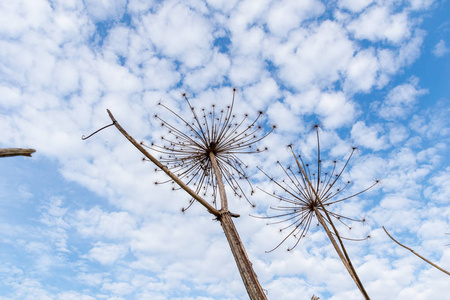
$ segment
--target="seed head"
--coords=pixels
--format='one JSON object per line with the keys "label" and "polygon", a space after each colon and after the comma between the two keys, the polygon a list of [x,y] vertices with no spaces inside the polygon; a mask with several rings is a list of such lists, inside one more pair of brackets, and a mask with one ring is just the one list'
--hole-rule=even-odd
{"label": "seed head", "polygon": [[248,114],[244,114],[241,120],[233,112],[236,89],[233,89],[233,96],[231,104],[224,109],[217,109],[215,105],[211,106],[211,110],[201,109],[198,113],[184,92],[182,95],[192,114],[192,120],[188,121],[179,114],[163,104],[159,104],[172,113],[184,126],[182,130],[155,114],[155,116],[161,124],[167,130],[167,134],[160,139],[165,143],[161,146],[152,143],[149,148],[160,153],[160,161],[181,178],[185,179],[185,183],[195,187],[194,191],[199,194],[212,196],[212,203],[216,203],[215,199],[218,194],[217,181],[213,171],[210,159],[210,152],[215,156],[223,179],[232,189],[238,197],[243,197],[249,201],[237,179],[242,178],[249,184],[252,190],[251,184],[245,172],[247,165],[240,159],[239,155],[261,152],[255,145],[273,131],[273,128],[264,134],[264,127],[256,125],[262,114],[258,113],[256,119],[251,121]]}

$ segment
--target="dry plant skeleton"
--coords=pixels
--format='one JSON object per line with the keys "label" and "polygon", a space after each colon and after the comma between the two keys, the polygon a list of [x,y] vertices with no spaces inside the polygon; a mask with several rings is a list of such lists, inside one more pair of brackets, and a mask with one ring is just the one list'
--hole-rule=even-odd
{"label": "dry plant skeleton", "polygon": [[[224,109],[219,110],[213,105],[211,111],[203,110],[198,113],[184,93],[183,96],[193,116],[193,121],[188,121],[163,104],[159,104],[171,112],[185,128],[180,129],[155,114],[155,117],[167,131],[167,135],[161,138],[164,144],[161,146],[154,143],[147,146],[143,143],[139,143],[122,128],[109,110],[107,111],[113,123],[98,130],[89,136],[81,139],[86,139],[101,130],[113,125],[149,160],[169,176],[170,180],[164,182],[174,182],[192,197],[187,207],[184,211],[196,201],[205,207],[209,213],[213,214],[220,223],[223,229],[250,299],[255,300],[267,299],[261,287],[232,219],[232,217],[240,216],[229,211],[225,183],[231,188],[236,196],[243,197],[249,201],[237,179],[243,179],[252,187],[245,172],[246,165],[239,159],[240,154],[260,152],[266,150],[255,148],[255,144],[269,134],[275,127],[266,134],[260,134],[264,129],[256,124],[262,114],[260,111],[254,121],[248,121],[248,114],[240,119],[233,113],[234,101],[236,89],[233,89],[233,98],[231,104]],[[147,151],[147,147],[159,154],[158,159]],[[211,201],[204,200],[204,196],[211,196]],[[216,199],[220,197],[220,206]]]}
{"label": "dry plant skeleton", "polygon": [[284,238],[272,251],[276,249],[290,237],[292,236],[296,238],[295,244],[287,250],[289,251],[296,247],[309,230],[311,225],[315,218],[323,228],[348,272],[365,298],[370,299],[355,270],[349,257],[342,241],[343,238],[339,233],[334,224],[333,219],[347,226],[346,221],[357,221],[361,222],[365,221],[347,217],[331,211],[329,209],[332,205],[355,197],[366,191],[376,185],[379,181],[375,181],[372,185],[360,192],[348,195],[343,192],[351,185],[349,181],[345,183],[343,187],[337,187],[340,181],[341,177],[356,149],[354,148],[342,168],[338,170],[336,161],[334,161],[330,173],[325,172],[321,158],[319,134],[319,126],[314,126],[317,139],[317,158],[316,172],[312,171],[309,164],[305,164],[301,157],[296,155],[290,145],[289,147],[295,160],[296,167],[284,167],[278,162],[287,178],[281,181],[277,181],[261,170],[276,186],[282,190],[282,194],[272,193],[265,192],[284,204],[273,208],[281,213],[277,215],[262,218],[272,219],[276,218],[281,220],[269,224],[277,224],[285,222],[290,223],[279,231],[289,231]]}

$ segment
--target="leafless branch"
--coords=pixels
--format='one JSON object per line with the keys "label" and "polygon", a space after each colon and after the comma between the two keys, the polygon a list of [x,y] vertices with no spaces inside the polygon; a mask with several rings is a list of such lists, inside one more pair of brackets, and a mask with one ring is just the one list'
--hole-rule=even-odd
{"label": "leafless branch", "polygon": [[402,247],[412,252],[412,253],[420,258],[429,264],[441,271],[448,275],[450,275],[450,272],[449,272],[433,263],[427,259],[417,253],[412,249],[404,245],[399,242],[388,233],[384,226],[382,227],[387,235],[396,243]]}

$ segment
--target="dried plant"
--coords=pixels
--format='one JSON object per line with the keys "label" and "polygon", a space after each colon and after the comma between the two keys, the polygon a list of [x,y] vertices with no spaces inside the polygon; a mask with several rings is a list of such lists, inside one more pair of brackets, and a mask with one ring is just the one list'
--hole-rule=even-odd
{"label": "dried plant", "polygon": [[[204,196],[212,195],[212,204],[217,208],[217,199],[220,177],[215,176],[213,165],[216,160],[220,176],[232,189],[237,197],[243,197],[253,206],[240,184],[238,180],[245,180],[253,193],[253,188],[245,171],[247,165],[239,158],[239,154],[257,153],[268,149],[262,149],[256,148],[255,144],[267,136],[274,128],[262,136],[263,127],[256,124],[264,112],[259,111],[255,120],[248,121],[249,115],[245,114],[241,119],[233,113],[236,90],[233,90],[233,96],[231,104],[224,109],[219,109],[213,104],[209,112],[204,108],[197,112],[185,94],[182,94],[192,114],[192,120],[188,121],[162,103],[158,104],[171,112],[185,126],[184,130],[179,129],[174,125],[163,119],[158,115],[154,116],[167,130],[167,135],[160,138],[165,144],[161,145],[152,142],[150,146],[143,145],[159,153],[159,161],[169,168],[179,179],[184,179],[187,184],[195,187],[195,193]],[[183,212],[193,204],[195,199],[191,199],[187,208],[182,208]],[[170,181],[156,182],[156,184],[169,182]]]}
{"label": "dried plant", "polygon": [[412,249],[406,246],[399,242],[393,237],[391,236],[385,228],[384,225],[382,228],[389,237],[391,239],[396,243],[402,247],[408,250],[412,253],[426,262],[437,269],[448,275],[450,275],[450,272],[442,268],[430,261],[424,257],[420,255]]}
{"label": "dried plant", "polygon": [[12,148],[4,148],[0,149],[0,157],[22,156],[32,157],[31,156],[33,155],[31,154],[37,151],[34,149],[13,148]]}
{"label": "dried plant", "polygon": [[[237,179],[243,179],[251,186],[245,171],[246,165],[239,159],[238,154],[261,152],[261,150],[255,147],[256,143],[268,135],[275,127],[266,134],[261,134],[264,129],[256,124],[262,114],[260,111],[255,121],[247,122],[248,115],[244,115],[243,119],[238,119],[233,111],[236,90],[234,88],[232,103],[223,110],[217,110],[214,105],[211,111],[202,110],[199,116],[185,94],[183,96],[193,116],[193,121],[189,122],[163,104],[159,104],[172,113],[183,123],[186,130],[180,129],[156,115],[155,116],[168,131],[166,136],[161,138],[167,145],[159,146],[153,143],[149,146],[139,143],[122,128],[109,110],[107,110],[113,123],[98,130],[92,134],[81,139],[86,139],[101,130],[113,125],[149,160],[170,177],[167,182],[173,182],[188,193],[192,198],[188,207],[196,200],[220,221],[250,299],[255,300],[262,300],[266,299],[264,291],[260,285],[231,217],[240,217],[228,211],[228,202],[225,190],[225,181],[231,187],[236,195],[248,199]],[[149,148],[160,154],[159,161],[143,147]],[[211,204],[201,196],[207,196],[210,191],[212,196]],[[218,194],[220,198],[220,207],[216,200]],[[194,186],[194,190],[188,186]]]}
{"label": "dried plant", "polygon": [[282,219],[268,224],[289,223],[279,231],[289,231],[284,238],[272,251],[276,249],[291,236],[296,237],[296,243],[287,250],[294,249],[305,236],[314,220],[323,227],[343,263],[365,298],[369,298],[354,269],[342,241],[343,237],[338,232],[333,221],[337,221],[349,227],[345,222],[349,221],[364,222],[364,219],[360,220],[342,215],[338,213],[330,211],[330,206],[355,197],[374,187],[379,181],[375,181],[370,187],[356,193],[345,196],[345,192],[352,182],[348,181],[339,186],[342,182],[341,177],[354,153],[357,148],[353,148],[343,167],[338,170],[336,161],[333,162],[330,172],[325,172],[321,156],[319,133],[319,127],[317,124],[314,128],[317,140],[317,163],[313,172],[312,166],[304,162],[301,157],[296,155],[291,146],[289,146],[296,163],[297,170],[292,167],[284,167],[277,161],[286,176],[283,180],[277,181],[261,170],[282,192],[282,194],[265,192],[278,200],[283,204],[273,208],[281,213],[263,218],[274,219]]}

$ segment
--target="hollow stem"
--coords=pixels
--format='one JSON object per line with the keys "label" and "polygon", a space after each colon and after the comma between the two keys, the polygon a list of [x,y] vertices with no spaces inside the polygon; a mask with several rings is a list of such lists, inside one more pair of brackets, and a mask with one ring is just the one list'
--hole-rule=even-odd
{"label": "hollow stem", "polygon": [[249,296],[251,300],[267,300],[266,296],[258,280],[256,273],[254,272],[252,264],[248,257],[242,242],[239,236],[238,232],[230,215],[228,212],[223,212],[219,220],[223,229],[236,263],[238,268],[245,287]]}
{"label": "hollow stem", "polygon": [[218,186],[221,203],[221,211],[226,212],[228,211],[228,203],[226,194],[223,179],[216,158],[215,153],[211,152],[210,151],[209,156],[214,172],[216,178],[216,182]]}
{"label": "hollow stem", "polygon": [[214,172],[219,190],[219,194],[221,199],[221,216],[219,220],[223,229],[238,268],[245,287],[251,300],[264,300],[266,297],[262,288],[253,269],[251,261],[249,259],[234,223],[228,212],[228,204],[223,179],[214,153],[210,151],[209,156]]}
{"label": "hollow stem", "polygon": [[32,157],[31,156],[31,154],[35,152],[37,150],[32,149],[14,148],[7,148],[3,149],[0,149],[0,157],[22,156]]}

